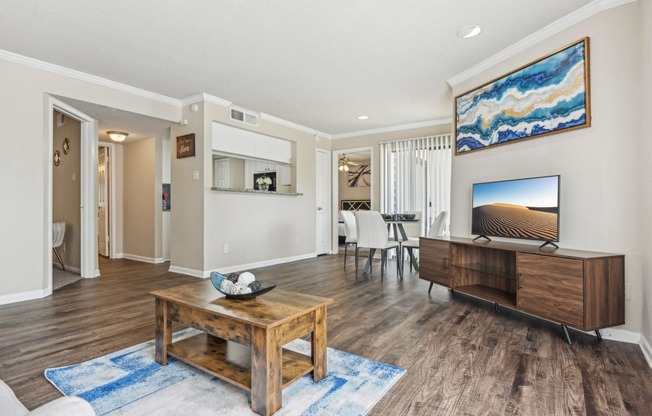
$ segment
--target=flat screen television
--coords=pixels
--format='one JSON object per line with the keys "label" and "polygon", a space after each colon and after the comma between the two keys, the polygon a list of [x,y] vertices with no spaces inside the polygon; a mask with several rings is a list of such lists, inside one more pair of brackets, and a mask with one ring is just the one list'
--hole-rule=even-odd
{"label": "flat screen television", "polygon": [[538,240],[546,241],[546,244],[559,241],[559,207],[560,175],[507,180],[493,182],[477,183],[473,185],[472,234],[489,239],[489,236]]}

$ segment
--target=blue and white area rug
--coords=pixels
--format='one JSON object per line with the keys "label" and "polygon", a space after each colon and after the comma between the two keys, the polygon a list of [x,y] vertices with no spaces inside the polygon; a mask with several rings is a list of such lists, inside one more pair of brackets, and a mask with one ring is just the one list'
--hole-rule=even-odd
{"label": "blue and white area rug", "polygon": [[[209,415],[254,415],[250,408],[249,393],[174,359],[168,359],[168,366],[159,366],[154,359],[154,340],[79,364],[45,370],[45,377],[65,395],[76,395],[89,401],[98,415],[145,415],[149,416],[186,415],[198,416]],[[283,389],[283,407],[274,415],[324,416],[328,415],[349,416],[366,414],[405,372],[403,369],[337,350],[328,348],[328,376],[317,383],[312,381],[312,372]],[[310,356],[310,343],[297,339],[284,347]],[[196,334],[196,330],[188,329],[174,334],[175,341]]]}

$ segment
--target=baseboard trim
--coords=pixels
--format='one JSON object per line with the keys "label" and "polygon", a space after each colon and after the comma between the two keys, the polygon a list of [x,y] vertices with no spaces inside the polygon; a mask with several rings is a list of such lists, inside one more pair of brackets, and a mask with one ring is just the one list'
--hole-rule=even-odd
{"label": "baseboard trim", "polygon": [[168,270],[171,272],[192,276],[193,277],[204,278],[204,271],[200,270],[193,269],[176,266],[171,265]]}
{"label": "baseboard trim", "polygon": [[646,338],[641,334],[640,346],[644,356],[650,368],[652,368],[652,347]]}
{"label": "baseboard trim", "polygon": [[[639,344],[641,340],[641,335],[639,332],[635,332],[627,330],[614,328],[607,328],[603,329],[600,329],[600,333],[603,339],[607,339],[622,342],[634,344]],[[594,331],[586,332],[591,335],[596,336]]]}
{"label": "baseboard trim", "polygon": [[229,273],[241,271],[263,267],[291,262],[313,258],[318,256],[316,253],[309,253],[307,254],[290,257],[274,259],[251,263],[232,266],[225,267],[213,270],[205,271],[202,277],[209,277],[212,271],[218,271],[221,273]]}
{"label": "baseboard trim", "polygon": [[126,253],[121,253],[119,258],[121,258],[148,263],[155,264],[163,263],[165,259],[161,258],[154,258],[137,255],[134,255]]}
{"label": "baseboard trim", "polygon": [[22,292],[6,295],[0,296],[0,305],[2,305],[20,302],[43,298],[52,295],[52,287],[47,288],[42,290],[38,290]]}

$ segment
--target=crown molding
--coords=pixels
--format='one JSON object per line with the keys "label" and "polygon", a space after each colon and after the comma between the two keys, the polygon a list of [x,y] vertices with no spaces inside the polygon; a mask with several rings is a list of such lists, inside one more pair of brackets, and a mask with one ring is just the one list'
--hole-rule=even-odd
{"label": "crown molding", "polygon": [[287,127],[310,134],[314,136],[316,135],[320,138],[331,139],[332,137],[331,135],[293,122],[260,112],[260,118],[267,121],[283,126]]}
{"label": "crown molding", "polygon": [[177,99],[148,91],[121,83],[60,66],[0,49],[0,59],[63,76],[91,83],[100,86],[109,88],[174,106],[181,107],[181,102]]}
{"label": "crown molding", "polygon": [[221,106],[226,107],[230,106],[233,102],[205,93],[199,93],[181,100],[181,105],[185,106],[200,102],[207,102],[215,104]]}
{"label": "crown molding", "polygon": [[574,25],[579,23],[603,11],[637,1],[638,0],[595,0],[590,3],[548,25],[497,53],[464,71],[446,80],[450,86],[454,87],[463,82],[516,55],[540,42],[549,38]]}
{"label": "crown molding", "polygon": [[452,124],[452,118],[441,118],[443,119],[438,119],[421,122],[399,125],[392,126],[374,129],[365,130],[347,133],[337,134],[332,136],[333,140],[364,136],[374,134],[414,129],[448,124]]}

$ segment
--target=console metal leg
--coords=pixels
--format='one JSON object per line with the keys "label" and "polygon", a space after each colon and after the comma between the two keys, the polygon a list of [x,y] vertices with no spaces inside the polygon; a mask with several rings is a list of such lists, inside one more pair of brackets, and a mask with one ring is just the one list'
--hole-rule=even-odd
{"label": "console metal leg", "polygon": [[561,326],[566,340],[569,345],[572,345],[572,341],[568,332],[568,329],[566,325],[562,324]]}
{"label": "console metal leg", "polygon": [[494,307],[495,313],[498,313],[499,311],[498,307],[498,303],[494,303]]}
{"label": "console metal leg", "polygon": [[597,330],[596,328],[595,333],[599,341],[602,341],[602,336],[598,328]]}
{"label": "console metal leg", "polygon": [[434,283],[432,282],[430,282],[430,285],[428,290],[428,294],[430,294]]}

